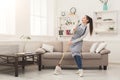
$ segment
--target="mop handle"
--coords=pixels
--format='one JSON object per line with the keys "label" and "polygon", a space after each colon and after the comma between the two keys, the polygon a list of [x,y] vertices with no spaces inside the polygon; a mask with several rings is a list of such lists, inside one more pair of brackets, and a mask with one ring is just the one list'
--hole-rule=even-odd
{"label": "mop handle", "polygon": [[67,51],[66,49],[63,53],[61,58],[58,64],[61,64],[64,58],[65,52],[67,52]]}
{"label": "mop handle", "polygon": [[62,56],[59,62],[59,64],[61,64],[63,60],[64,56],[64,51],[62,55]]}
{"label": "mop handle", "polygon": [[[62,62],[64,58],[65,52],[67,52],[67,50],[64,51],[60,60],[58,64],[60,65]],[[69,46],[68,46],[69,49]],[[67,48],[66,49],[67,49]]]}

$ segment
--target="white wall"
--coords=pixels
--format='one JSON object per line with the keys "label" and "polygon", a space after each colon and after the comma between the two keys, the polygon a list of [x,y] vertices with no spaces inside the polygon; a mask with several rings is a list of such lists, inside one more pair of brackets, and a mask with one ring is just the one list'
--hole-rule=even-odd
{"label": "white wall", "polygon": [[[100,7],[98,6],[101,6],[96,4],[99,3],[97,0],[87,1],[89,0],[57,0],[57,2],[58,6],[57,4],[58,9],[57,10],[59,16],[61,11],[69,12],[70,8],[72,7],[76,7],[77,9],[77,14],[81,16],[81,15],[86,14],[91,14],[94,10],[98,9],[96,10],[100,10]],[[93,6],[93,4],[94,4],[94,5]],[[94,7],[95,6],[97,7]]]}

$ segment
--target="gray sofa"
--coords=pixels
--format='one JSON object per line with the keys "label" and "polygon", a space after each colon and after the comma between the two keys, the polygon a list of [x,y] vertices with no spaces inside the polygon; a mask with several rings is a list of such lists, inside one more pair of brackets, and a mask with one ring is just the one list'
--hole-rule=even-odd
{"label": "gray sofa", "polygon": [[[77,67],[75,62],[72,56],[69,48],[68,43],[67,41],[62,42],[60,41],[53,41],[51,42],[44,42],[47,44],[53,45],[54,47],[54,51],[50,53],[51,52],[47,52],[42,55],[42,66],[45,67],[55,67],[58,62],[60,59],[64,51],[65,55],[64,59],[62,63],[62,67],[71,67],[69,68],[73,67]],[[109,50],[105,49],[101,50],[100,53],[90,53],[90,48],[95,41],[94,42],[92,41],[84,41],[83,43],[82,52],[81,57],[82,55],[82,60],[83,68],[90,67],[98,67],[98,68],[106,70],[108,65],[108,55],[110,52]]]}

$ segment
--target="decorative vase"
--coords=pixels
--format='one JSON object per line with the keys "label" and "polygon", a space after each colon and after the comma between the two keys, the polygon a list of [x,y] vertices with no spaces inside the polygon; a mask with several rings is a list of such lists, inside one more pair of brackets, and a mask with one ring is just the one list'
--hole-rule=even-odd
{"label": "decorative vase", "polygon": [[104,11],[108,10],[108,6],[107,3],[104,3],[103,5],[103,9]]}

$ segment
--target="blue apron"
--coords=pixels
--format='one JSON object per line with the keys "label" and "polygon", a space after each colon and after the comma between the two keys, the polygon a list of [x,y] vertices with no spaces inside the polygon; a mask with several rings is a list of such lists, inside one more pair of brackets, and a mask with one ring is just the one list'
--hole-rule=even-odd
{"label": "blue apron", "polygon": [[[75,55],[79,55],[79,57],[82,50],[82,46],[83,40],[80,41],[75,43],[73,43],[70,47],[70,49],[72,53],[73,58]],[[80,24],[81,25],[77,26],[76,32],[74,33],[72,38],[71,41],[75,40],[79,38],[83,35],[84,35],[85,32],[87,27],[83,26]]]}

